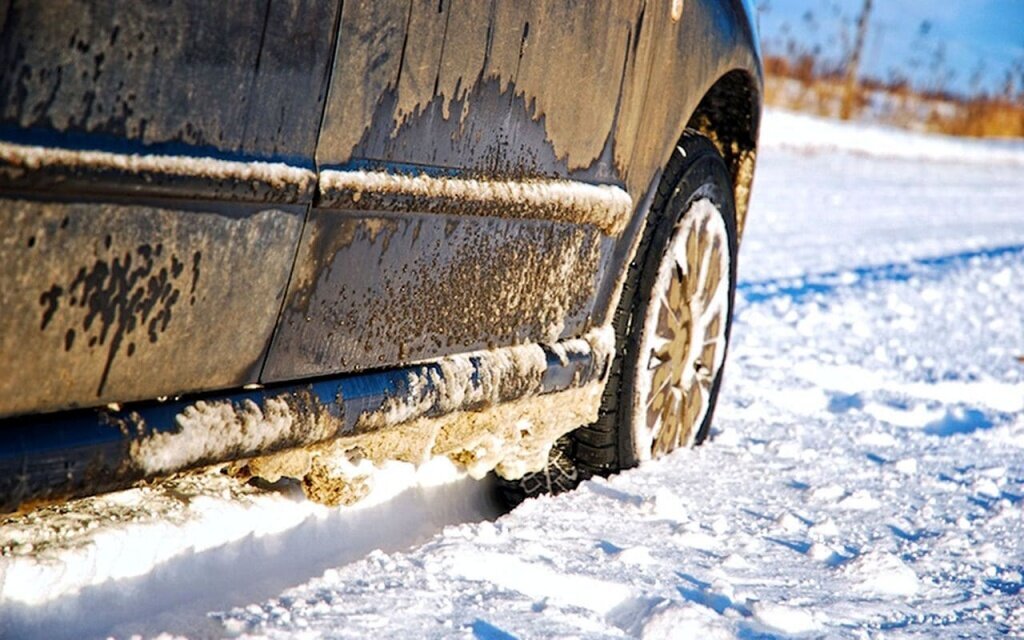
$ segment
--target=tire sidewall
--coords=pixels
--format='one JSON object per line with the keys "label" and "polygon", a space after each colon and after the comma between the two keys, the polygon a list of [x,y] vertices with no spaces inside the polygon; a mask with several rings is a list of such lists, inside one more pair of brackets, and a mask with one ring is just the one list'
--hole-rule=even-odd
{"label": "tire sidewall", "polygon": [[676,230],[694,203],[703,199],[710,200],[723,218],[728,238],[729,270],[728,311],[726,321],[723,361],[710,388],[708,409],[694,439],[699,444],[708,433],[719,393],[730,340],[735,296],[737,261],[736,219],[730,174],[721,156],[707,138],[694,135],[684,137],[681,147],[683,154],[675,182],[666,200],[650,214],[645,232],[648,237],[640,244],[647,250],[635,259],[643,264],[629,315],[629,324],[625,333],[621,385],[617,415],[619,461],[622,468],[633,467],[641,461],[636,454],[636,431],[633,424],[636,376],[640,361],[640,347],[645,318],[651,303],[653,289],[662,260]]}

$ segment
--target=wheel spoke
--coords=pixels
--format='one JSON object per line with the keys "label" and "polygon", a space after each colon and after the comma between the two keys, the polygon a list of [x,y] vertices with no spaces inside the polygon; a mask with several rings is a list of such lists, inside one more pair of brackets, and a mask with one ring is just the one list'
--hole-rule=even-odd
{"label": "wheel spoke", "polygon": [[652,455],[662,455],[690,443],[703,422],[711,403],[710,391],[721,363],[724,351],[729,289],[729,261],[727,232],[719,213],[709,201],[698,201],[684,217],[665,251],[651,294],[651,307],[641,334],[642,353],[648,353],[646,364],[638,374],[637,390],[643,413],[638,415]]}
{"label": "wheel spoke", "polygon": [[677,311],[677,307],[673,306],[664,292],[660,291],[658,295],[661,303],[661,308],[666,311],[673,320],[675,324],[675,327],[679,327],[683,325],[682,319]]}
{"label": "wheel spoke", "polygon": [[712,304],[712,299],[719,288],[721,277],[721,264],[719,247],[716,241],[709,253],[707,273],[701,292],[701,302],[705,308],[709,308]]}

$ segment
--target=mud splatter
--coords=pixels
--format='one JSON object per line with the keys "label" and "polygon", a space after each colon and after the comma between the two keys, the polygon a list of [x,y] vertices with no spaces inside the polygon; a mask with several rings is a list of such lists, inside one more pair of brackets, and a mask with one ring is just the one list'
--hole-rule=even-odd
{"label": "mud splatter", "polygon": [[48,290],[41,294],[39,299],[40,305],[45,307],[42,317],[40,330],[45,329],[51,321],[59,306],[59,301],[64,292],[63,288],[55,284]]}
{"label": "mud splatter", "polygon": [[[57,313],[62,299],[67,299],[67,309],[78,307],[86,312],[79,326],[68,327],[64,333],[64,349],[69,352],[74,346],[79,327],[89,348],[106,346],[107,358],[96,393],[97,397],[102,396],[112,366],[128,336],[144,329],[149,342],[154,344],[170,325],[175,305],[179,302],[183,285],[188,284],[193,305],[200,274],[201,253],[196,251],[191,259],[190,283],[182,282],[186,263],[175,255],[165,255],[163,244],[140,244],[134,251],[128,250],[109,258],[99,258],[91,265],[81,267],[66,287],[55,283],[40,295],[39,302],[42,307],[41,329],[46,329]],[[136,341],[131,341],[127,348],[128,356],[133,355],[137,348]],[[103,244],[110,247],[110,235]]]}

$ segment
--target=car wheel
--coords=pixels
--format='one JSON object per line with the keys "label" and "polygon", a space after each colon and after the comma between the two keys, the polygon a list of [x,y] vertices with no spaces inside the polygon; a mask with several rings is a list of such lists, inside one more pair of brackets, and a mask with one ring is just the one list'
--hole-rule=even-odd
{"label": "car wheel", "polygon": [[719,152],[707,138],[693,131],[686,131],[665,172],[635,259],[629,268],[614,323],[618,348],[598,422],[573,432],[572,456],[583,475],[613,472],[703,441],[707,436],[719,392],[731,324],[736,278],[736,220],[730,174]]}
{"label": "car wheel", "polygon": [[554,445],[547,468],[518,480],[501,480],[504,493],[513,504],[533,495],[565,491],[591,475],[612,473],[703,441],[708,433],[720,386],[730,330],[736,278],[736,220],[731,178],[723,158],[709,139],[689,129],[683,136],[664,173],[633,262],[628,267],[614,321],[617,347],[597,422],[580,428]]}

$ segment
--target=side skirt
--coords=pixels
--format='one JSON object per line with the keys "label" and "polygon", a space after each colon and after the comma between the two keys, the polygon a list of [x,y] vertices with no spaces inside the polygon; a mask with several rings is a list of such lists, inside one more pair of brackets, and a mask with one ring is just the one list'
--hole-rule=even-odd
{"label": "side skirt", "polygon": [[[534,442],[514,442],[534,451],[532,458],[514,454],[505,461],[506,476],[528,472],[546,459],[547,448],[559,435],[595,418],[614,347],[611,331],[606,328],[552,345],[525,345],[452,356],[398,369],[357,374],[215,394],[55,414],[11,418],[0,422],[0,513],[31,509],[38,505],[125,488],[139,481],[155,479],[178,472],[329,442],[360,442],[394,433],[401,439],[404,426],[415,425],[419,432],[433,424],[434,438],[421,453],[438,453],[464,464],[476,475],[503,464],[502,454],[478,460],[467,459],[470,450],[480,450],[472,432],[456,437],[460,431],[501,428],[525,436],[534,431]],[[577,424],[537,425],[561,396],[577,405],[572,412]]]}

